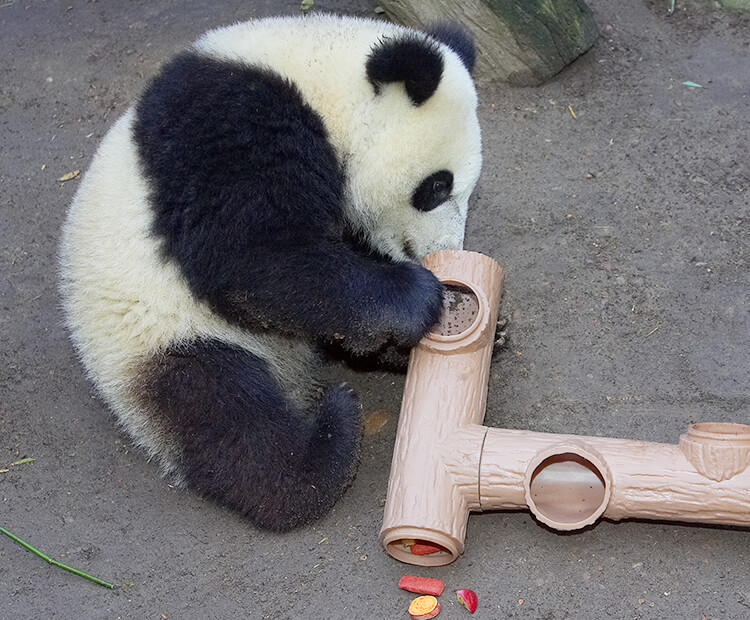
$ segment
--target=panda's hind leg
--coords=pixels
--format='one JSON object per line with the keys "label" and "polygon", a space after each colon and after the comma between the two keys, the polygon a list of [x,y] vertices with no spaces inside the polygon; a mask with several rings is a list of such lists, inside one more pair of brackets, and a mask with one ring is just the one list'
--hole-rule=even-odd
{"label": "panda's hind leg", "polygon": [[174,444],[171,451],[177,455],[177,472],[188,485],[223,504],[244,514],[259,527],[275,530],[286,530],[309,522],[323,515],[341,495],[354,476],[361,434],[361,411],[354,392],[345,386],[332,386],[326,389],[309,412],[300,410],[282,390],[263,359],[241,348],[214,341],[193,341],[160,353],[147,366],[139,382],[139,399]]}

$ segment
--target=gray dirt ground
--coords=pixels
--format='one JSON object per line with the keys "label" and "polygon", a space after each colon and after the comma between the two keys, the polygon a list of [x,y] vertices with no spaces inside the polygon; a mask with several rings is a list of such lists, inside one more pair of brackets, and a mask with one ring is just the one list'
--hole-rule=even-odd
{"label": "gray dirt ground", "polygon": [[[384,410],[389,417],[385,430],[366,438],[358,479],[331,514],[315,525],[282,537],[256,531],[240,518],[188,492],[174,491],[118,431],[81,371],[61,322],[56,289],[56,251],[61,221],[78,181],[57,182],[64,173],[86,169],[99,140],[166,57],[208,28],[241,19],[297,10],[299,1],[83,1],[2,0],[0,12],[0,470],[0,524],[60,560],[114,581],[119,587],[111,592],[49,565],[6,538],[0,537],[0,619],[404,618],[409,595],[395,587],[403,572],[438,577],[446,582],[441,619],[468,617],[449,591],[471,586],[481,597],[476,618],[578,619],[619,618],[739,619],[750,617],[750,530],[643,522],[602,522],[580,533],[562,535],[540,527],[526,511],[471,516],[465,554],[451,566],[435,569],[409,568],[386,556],[377,542],[404,377],[331,368],[331,376],[347,378],[358,388],[366,410]],[[750,153],[750,18],[678,0],[675,15],[667,15],[669,0],[591,0],[602,33],[593,50],[542,88],[481,88],[480,109],[486,163],[469,218],[466,246],[494,257],[508,269],[501,312],[510,319],[510,343],[496,355],[489,387],[487,423],[494,426],[672,442],[694,421],[750,422]],[[315,8],[371,16],[367,0],[329,1]],[[25,456],[37,459],[25,465],[10,465]],[[700,89],[682,85],[688,79],[705,86]]]}

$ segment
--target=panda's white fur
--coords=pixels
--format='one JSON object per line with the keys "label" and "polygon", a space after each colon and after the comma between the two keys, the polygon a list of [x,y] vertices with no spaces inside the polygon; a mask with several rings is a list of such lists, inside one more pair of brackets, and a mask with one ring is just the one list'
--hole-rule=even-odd
{"label": "panda's white fur", "polygon": [[[247,515],[259,525],[280,530],[309,521],[325,511],[350,482],[356,460],[360,423],[357,402],[347,389],[329,388],[318,405],[314,404],[319,341],[340,341],[344,348],[359,353],[380,349],[390,334],[390,344],[410,346],[424,333],[439,310],[432,299],[437,293],[428,273],[410,262],[436,249],[462,247],[468,202],[482,166],[476,95],[464,59],[443,43],[389,23],[325,15],[253,21],[211,31],[199,39],[186,54],[192,63],[203,57],[251,69],[262,87],[272,74],[296,88],[304,101],[322,120],[342,173],[330,179],[343,178],[340,207],[346,228],[378,256],[377,279],[383,271],[391,288],[382,294],[363,283],[364,299],[341,302],[341,313],[351,308],[357,320],[333,313],[328,325],[316,325],[308,310],[300,311],[300,326],[280,327],[268,307],[237,315],[216,308],[241,307],[258,292],[233,288],[218,300],[186,278],[187,272],[205,275],[168,252],[155,217],[156,189],[169,172],[154,166],[157,176],[149,175],[148,156],[139,144],[155,140],[142,117],[159,108],[148,99],[171,87],[157,84],[113,126],[102,142],[73,201],[64,229],[61,247],[62,298],[72,338],[88,374],[128,434],[171,475]],[[365,65],[381,45],[395,44],[404,37],[428,48],[442,60],[438,88],[416,105],[401,81],[374,82]],[[418,183],[439,169],[452,171],[451,195],[431,210],[419,210],[411,203]],[[288,415],[312,437],[301,448],[274,426],[278,417]],[[211,479],[198,471],[203,451],[210,452],[214,431],[219,466]],[[313,269],[292,286],[289,299],[307,299],[305,285],[326,277]],[[294,452],[331,450],[324,463]],[[282,269],[280,283],[284,278],[282,254],[269,260],[269,269]],[[256,415],[261,425],[232,433]],[[269,489],[278,488],[279,504],[268,500]],[[269,447],[279,445],[265,456],[249,454]],[[367,267],[365,254],[351,265]],[[284,291],[271,295],[269,304],[277,303]],[[318,307],[336,299],[311,305],[314,318]],[[234,416],[222,431],[224,414]],[[254,470],[244,479],[243,465]],[[265,405],[275,412],[263,418]],[[271,478],[266,488],[256,480]],[[279,454],[288,449],[290,462]]]}

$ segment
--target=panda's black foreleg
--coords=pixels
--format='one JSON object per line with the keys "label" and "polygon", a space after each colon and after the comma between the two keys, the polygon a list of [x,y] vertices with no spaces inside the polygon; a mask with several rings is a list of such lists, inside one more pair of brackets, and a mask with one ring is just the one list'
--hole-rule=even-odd
{"label": "panda's black foreleg", "polygon": [[273,252],[257,253],[247,260],[237,261],[244,271],[236,273],[235,287],[211,293],[216,309],[230,320],[248,326],[266,325],[284,331],[303,333],[312,338],[334,343],[355,354],[373,353],[388,345],[407,348],[413,346],[438,321],[442,308],[443,286],[432,273],[419,265],[408,262],[397,262],[364,256],[349,249],[343,244],[319,243],[307,250],[299,246],[290,248],[276,247]]}
{"label": "panda's black foreleg", "polygon": [[242,513],[258,526],[279,531],[305,524],[323,515],[342,494],[354,476],[361,433],[361,411],[355,395],[345,386],[330,386],[321,396],[314,411],[304,413],[290,403],[262,359],[242,349],[217,342],[196,341],[163,353],[154,359],[146,370],[148,380],[139,391],[146,406],[173,443],[179,471],[188,485],[223,504]]}

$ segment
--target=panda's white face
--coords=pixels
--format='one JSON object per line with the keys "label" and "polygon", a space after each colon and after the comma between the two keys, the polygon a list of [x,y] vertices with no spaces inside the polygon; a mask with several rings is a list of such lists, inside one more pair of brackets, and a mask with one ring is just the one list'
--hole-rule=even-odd
{"label": "panda's white face", "polygon": [[[346,158],[348,189],[347,215],[351,224],[379,252],[398,260],[417,260],[436,249],[462,249],[469,198],[477,182],[482,164],[480,131],[476,113],[477,97],[469,72],[457,55],[444,46],[435,45],[430,52],[440,56],[439,81],[415,102],[408,83],[409,79],[379,82],[370,75],[376,87],[352,135],[353,147]],[[387,67],[380,69],[368,68],[368,72],[396,73],[413,70]],[[433,60],[426,51],[426,64]]]}
{"label": "panda's white face", "polygon": [[462,249],[469,198],[478,180],[482,162],[480,130],[476,114],[477,97],[469,75],[458,59],[447,56],[442,79],[435,93],[419,106],[413,105],[405,93],[403,83],[386,84],[374,101],[367,118],[363,118],[355,156],[348,158],[347,171],[349,197],[348,216],[355,228],[367,237],[372,248],[397,260],[405,259],[416,260],[437,249]]}

